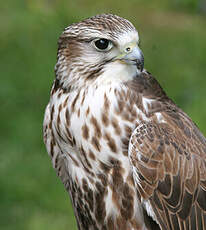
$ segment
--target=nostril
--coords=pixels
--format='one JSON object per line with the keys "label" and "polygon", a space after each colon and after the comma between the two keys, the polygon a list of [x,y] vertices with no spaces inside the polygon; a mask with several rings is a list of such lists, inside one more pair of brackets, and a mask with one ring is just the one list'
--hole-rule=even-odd
{"label": "nostril", "polygon": [[125,52],[130,52],[131,50],[130,46],[129,48],[128,46],[125,50],[127,51]]}

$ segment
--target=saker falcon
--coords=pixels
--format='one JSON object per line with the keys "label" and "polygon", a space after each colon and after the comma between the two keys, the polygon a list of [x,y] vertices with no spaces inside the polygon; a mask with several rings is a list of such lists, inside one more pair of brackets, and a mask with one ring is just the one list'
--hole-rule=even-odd
{"label": "saker falcon", "polygon": [[131,229],[153,229],[175,230],[180,229],[193,230],[197,229],[201,230],[206,229],[206,139],[188,116],[169,99],[155,78],[144,69],[144,60],[142,52],[139,47],[139,36],[134,26],[127,20],[111,14],[105,14],[92,17],[71,25],[65,29],[59,39],[57,61],[55,68],[56,77],[52,87],[50,100],[45,112],[44,125],[44,141],[54,167],[70,195],[79,230],[108,229],[126,230]]}

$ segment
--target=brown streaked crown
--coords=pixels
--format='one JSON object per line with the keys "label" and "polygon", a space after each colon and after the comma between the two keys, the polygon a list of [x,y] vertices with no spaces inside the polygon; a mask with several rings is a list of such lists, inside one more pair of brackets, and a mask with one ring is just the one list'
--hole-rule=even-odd
{"label": "brown streaked crown", "polygon": [[86,38],[87,37],[87,33],[97,32],[98,31],[114,38],[126,31],[136,30],[132,23],[125,19],[115,15],[109,14],[100,14],[83,20],[77,23],[72,23],[69,27],[65,28],[64,32],[63,32],[62,36],[66,35],[66,36],[82,38]]}

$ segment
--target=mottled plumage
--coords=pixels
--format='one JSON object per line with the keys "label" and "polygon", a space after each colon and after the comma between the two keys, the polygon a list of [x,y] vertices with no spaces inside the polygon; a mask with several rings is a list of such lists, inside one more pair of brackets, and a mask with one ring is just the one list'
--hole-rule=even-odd
{"label": "mottled plumage", "polygon": [[116,229],[120,230],[131,229],[159,229],[170,230],[183,229],[187,230],[206,229],[206,139],[189,117],[170,100],[154,77],[143,68],[143,55],[139,48],[139,39],[137,31],[130,22],[117,16],[104,14],[93,17],[71,25],[60,35],[57,62],[55,68],[56,78],[52,87],[50,100],[45,112],[44,125],[44,141],[54,167],[70,195],[79,229],[83,230],[92,229]]}

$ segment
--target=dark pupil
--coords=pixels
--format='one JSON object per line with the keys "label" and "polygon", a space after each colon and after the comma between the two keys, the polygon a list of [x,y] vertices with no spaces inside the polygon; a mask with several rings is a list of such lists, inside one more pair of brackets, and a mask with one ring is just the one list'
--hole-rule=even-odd
{"label": "dark pupil", "polygon": [[103,50],[107,48],[109,43],[110,42],[106,39],[100,39],[96,41],[95,44],[97,48]]}

